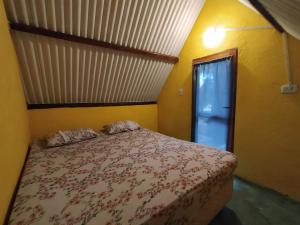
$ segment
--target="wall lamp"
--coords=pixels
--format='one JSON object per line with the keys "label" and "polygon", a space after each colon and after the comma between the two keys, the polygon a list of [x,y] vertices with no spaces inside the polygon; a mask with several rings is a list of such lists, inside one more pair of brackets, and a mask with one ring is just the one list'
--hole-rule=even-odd
{"label": "wall lamp", "polygon": [[268,29],[273,29],[273,27],[271,26],[251,26],[247,27],[231,28],[225,28],[222,26],[212,26],[208,28],[207,28],[203,35],[203,41],[204,45],[208,48],[214,48],[221,44],[225,38],[227,30],[228,31],[247,31],[251,30]]}

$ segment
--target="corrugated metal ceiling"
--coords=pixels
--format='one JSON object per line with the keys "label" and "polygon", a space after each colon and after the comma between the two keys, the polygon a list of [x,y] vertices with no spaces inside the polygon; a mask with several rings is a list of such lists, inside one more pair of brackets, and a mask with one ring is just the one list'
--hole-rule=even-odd
{"label": "corrugated metal ceiling", "polygon": [[[168,63],[154,60],[137,55],[96,47],[15,31],[12,33],[21,67],[26,96],[29,104],[52,103],[94,103],[148,101],[156,100],[173,65]],[[202,7],[205,0],[84,0],[5,0],[8,16],[10,21],[62,32],[144,50],[177,56],[181,49]]]}

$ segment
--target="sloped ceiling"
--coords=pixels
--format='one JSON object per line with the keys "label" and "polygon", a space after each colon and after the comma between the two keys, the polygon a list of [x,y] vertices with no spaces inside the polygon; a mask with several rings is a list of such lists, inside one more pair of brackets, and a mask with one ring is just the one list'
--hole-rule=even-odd
{"label": "sloped ceiling", "polygon": [[278,31],[282,32],[286,32],[293,36],[299,40],[300,40],[300,28],[299,24],[300,18],[300,0],[238,0],[242,3],[257,12],[259,11]]}
{"label": "sloped ceiling", "polygon": [[298,0],[260,0],[260,2],[264,7],[283,28],[283,29],[291,35],[300,40],[300,25],[299,27],[300,19],[300,1]]}
{"label": "sloped ceiling", "polygon": [[[174,64],[172,64],[134,54],[126,53],[83,44],[16,31],[12,31],[17,53],[21,67],[24,87],[28,104],[86,103],[144,102],[156,101],[165,82]],[[178,56],[183,45],[203,5],[204,0],[93,0],[5,0],[8,17],[10,22],[25,24],[65,33],[135,48],[169,55]]]}

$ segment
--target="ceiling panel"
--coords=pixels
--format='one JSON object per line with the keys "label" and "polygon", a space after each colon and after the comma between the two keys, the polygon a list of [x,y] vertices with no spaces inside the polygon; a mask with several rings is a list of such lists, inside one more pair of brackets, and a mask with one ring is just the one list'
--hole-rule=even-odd
{"label": "ceiling panel", "polygon": [[[22,77],[28,103],[74,103],[91,102],[103,103],[145,101],[155,101],[171,70],[174,65],[133,54],[129,54],[97,47],[30,34],[14,30],[13,35],[22,71]],[[43,28],[135,48],[169,55],[178,56],[183,45],[202,7],[204,0],[74,0],[5,0],[6,9],[10,21]]]}

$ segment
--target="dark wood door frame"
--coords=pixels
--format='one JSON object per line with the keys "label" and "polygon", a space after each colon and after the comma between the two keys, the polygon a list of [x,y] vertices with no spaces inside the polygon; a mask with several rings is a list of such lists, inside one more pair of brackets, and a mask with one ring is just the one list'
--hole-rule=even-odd
{"label": "dark wood door frame", "polygon": [[235,49],[230,49],[211,55],[206,56],[204,57],[193,59],[192,64],[193,68],[192,69],[193,72],[192,77],[192,121],[191,138],[194,143],[195,139],[195,125],[196,117],[195,113],[196,105],[196,75],[195,71],[196,67],[195,66],[200,64],[212,62],[224,59],[225,58],[230,58],[232,59],[231,70],[232,74],[231,93],[231,103],[232,107],[231,110],[231,114],[229,122],[229,135],[228,139],[227,144],[228,151],[233,152],[234,142],[235,115],[236,101],[237,79],[238,52],[238,48],[233,48]]}

